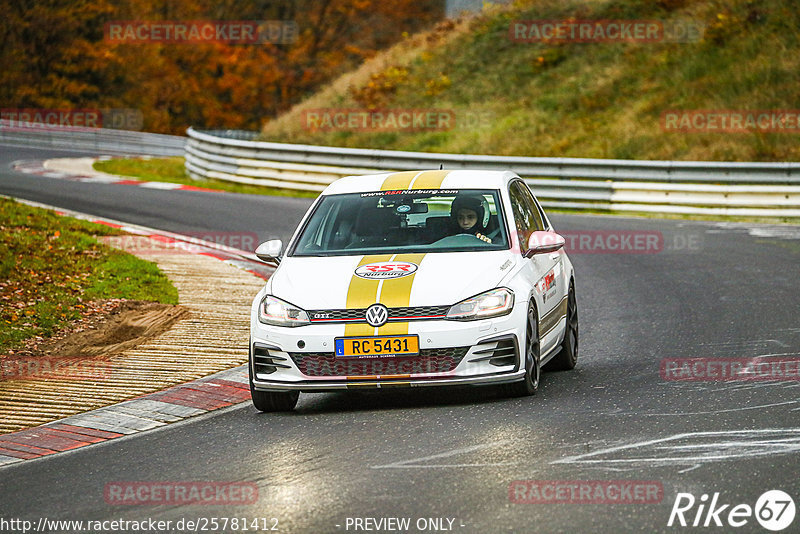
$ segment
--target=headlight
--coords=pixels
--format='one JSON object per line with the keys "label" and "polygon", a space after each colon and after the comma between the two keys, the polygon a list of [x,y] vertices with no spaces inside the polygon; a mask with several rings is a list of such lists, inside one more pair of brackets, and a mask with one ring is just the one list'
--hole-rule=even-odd
{"label": "headlight", "polygon": [[511,290],[504,288],[497,288],[470,298],[452,306],[448,311],[446,318],[453,320],[460,320],[465,321],[483,319],[505,315],[510,313],[513,307],[514,301],[514,295]]}
{"label": "headlight", "polygon": [[310,324],[310,321],[307,312],[295,306],[268,294],[262,301],[259,307],[259,321],[266,324],[277,326],[295,327]]}

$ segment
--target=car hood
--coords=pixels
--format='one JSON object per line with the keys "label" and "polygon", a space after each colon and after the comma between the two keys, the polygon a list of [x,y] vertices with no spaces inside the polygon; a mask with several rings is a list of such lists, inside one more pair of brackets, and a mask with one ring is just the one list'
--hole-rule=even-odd
{"label": "car hood", "polygon": [[[515,262],[515,256],[508,250],[502,251],[414,254],[398,255],[391,262],[388,256],[285,257],[271,279],[270,293],[301,308],[310,310],[339,309],[350,307],[366,307],[378,301],[388,306],[431,306],[452,305],[464,299],[497,287]],[[389,276],[381,273],[386,269],[394,271]],[[361,276],[356,274],[357,268]]]}

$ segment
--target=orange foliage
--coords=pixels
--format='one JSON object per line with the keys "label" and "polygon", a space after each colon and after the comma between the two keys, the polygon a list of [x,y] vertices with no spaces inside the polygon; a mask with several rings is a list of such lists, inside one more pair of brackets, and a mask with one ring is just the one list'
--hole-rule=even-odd
{"label": "orange foliage", "polygon": [[[0,99],[3,108],[81,108],[85,109],[128,108],[142,111],[145,131],[183,133],[186,127],[260,129],[261,123],[289,108],[323,84],[400,39],[404,32],[410,33],[432,24],[443,16],[443,0],[280,0],[265,2],[258,0],[58,0],[45,3],[19,2],[8,4],[0,21]],[[103,31],[107,21],[149,21],[248,20],[292,20],[298,25],[297,40],[291,44],[167,43],[130,44],[108,41]]]}

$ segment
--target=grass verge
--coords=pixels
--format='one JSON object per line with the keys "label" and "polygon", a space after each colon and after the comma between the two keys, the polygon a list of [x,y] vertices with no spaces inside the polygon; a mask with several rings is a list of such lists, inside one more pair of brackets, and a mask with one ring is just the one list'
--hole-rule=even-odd
{"label": "grass verge", "polygon": [[74,320],[95,300],[118,298],[176,304],[178,300],[177,290],[155,264],[99,243],[94,236],[120,234],[118,230],[101,225],[58,215],[51,211],[28,206],[10,199],[0,198],[0,325],[0,354],[5,352],[36,336],[48,337]]}
{"label": "grass verge", "polygon": [[277,196],[302,197],[315,198],[319,194],[314,192],[289,190],[255,185],[242,184],[211,179],[207,180],[195,180],[186,175],[183,157],[171,157],[169,158],[116,158],[94,162],[94,170],[112,174],[131,177],[142,180],[175,183],[235,193],[254,194]]}
{"label": "grass verge", "polygon": [[[391,49],[381,53],[264,126],[261,140],[336,146],[453,153],[660,160],[763,161],[800,161],[797,129],[765,128],[730,133],[718,128],[696,133],[662,126],[662,114],[669,110],[788,110],[797,109],[797,73],[800,68],[800,9],[790,0],[564,0],[521,0],[486,6],[482,14],[462,23],[442,23],[436,32],[411,36]],[[516,21],[613,20],[662,21],[666,28],[695,27],[699,38],[683,42],[666,39],[653,42],[571,42],[554,39],[519,43],[508,36]],[[309,119],[344,110],[394,110],[448,111],[455,119],[438,128],[406,128],[387,122],[378,128],[363,127],[359,121],[337,124]]]}

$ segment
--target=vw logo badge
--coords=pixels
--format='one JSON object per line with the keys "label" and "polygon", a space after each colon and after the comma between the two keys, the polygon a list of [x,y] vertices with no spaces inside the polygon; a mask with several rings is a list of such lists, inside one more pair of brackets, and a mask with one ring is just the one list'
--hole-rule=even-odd
{"label": "vw logo badge", "polygon": [[365,315],[366,320],[369,325],[375,327],[379,327],[386,323],[388,319],[388,310],[383,304],[374,304],[367,309]]}

